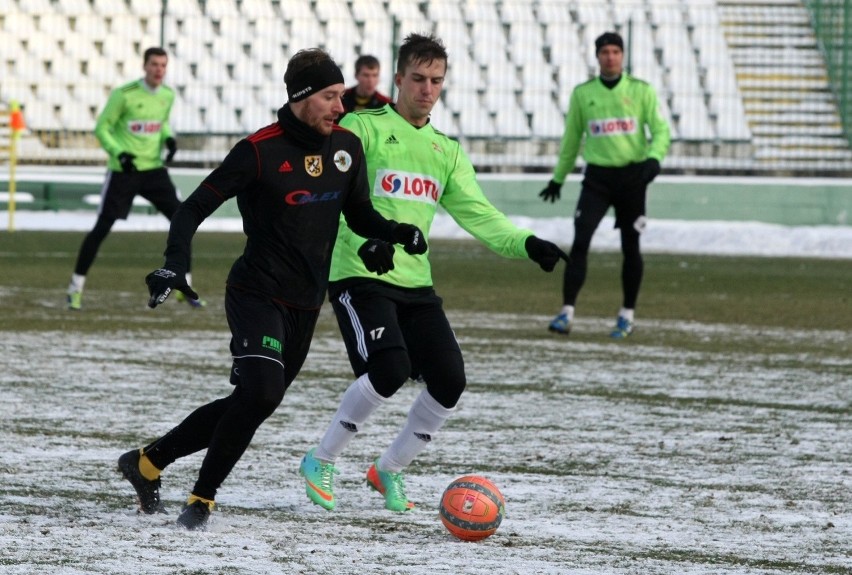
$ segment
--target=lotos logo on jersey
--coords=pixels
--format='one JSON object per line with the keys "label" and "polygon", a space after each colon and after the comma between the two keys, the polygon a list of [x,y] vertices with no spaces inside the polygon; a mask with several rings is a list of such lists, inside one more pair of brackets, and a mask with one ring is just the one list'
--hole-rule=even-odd
{"label": "lotos logo on jersey", "polygon": [[377,170],[373,192],[375,196],[395,198],[437,204],[442,194],[442,185],[431,177],[426,175],[407,172],[384,170]]}
{"label": "lotos logo on jersey", "polygon": [[304,205],[319,202],[333,201],[339,198],[342,193],[339,191],[316,193],[305,190],[295,190],[285,195],[285,202],[290,205]]}
{"label": "lotos logo on jersey", "polygon": [[628,118],[611,118],[589,121],[588,127],[588,131],[591,137],[609,136],[627,134],[632,134],[636,133],[636,128],[637,122],[635,118],[630,117]]}
{"label": "lotos logo on jersey", "polygon": [[157,121],[147,121],[136,120],[128,122],[127,128],[133,135],[138,135],[159,134],[161,127],[161,122]]}

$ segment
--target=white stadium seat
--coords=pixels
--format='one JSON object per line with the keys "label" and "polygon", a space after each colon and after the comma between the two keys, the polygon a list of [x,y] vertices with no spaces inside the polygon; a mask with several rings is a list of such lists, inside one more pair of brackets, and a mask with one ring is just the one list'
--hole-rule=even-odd
{"label": "white stadium seat", "polygon": [[188,103],[180,101],[176,101],[173,107],[170,119],[170,124],[174,132],[179,136],[182,134],[201,134],[206,133],[208,129],[201,116],[200,112],[197,107]]}
{"label": "white stadium seat", "polygon": [[257,131],[277,121],[277,106],[261,105],[256,105],[249,108],[245,108],[241,110],[240,121],[244,133],[249,134]]}
{"label": "white stadium seat", "polygon": [[237,19],[241,17],[235,0],[204,0],[204,14],[209,18],[214,20]]}
{"label": "white stadium seat", "polygon": [[[381,62],[380,90],[393,96],[394,49],[408,32],[434,32],[448,48],[449,63],[443,100],[432,114],[437,128],[454,137],[551,140],[539,148],[552,150],[561,136],[571,90],[598,72],[593,40],[605,30],[617,30],[625,37],[626,70],[657,88],[662,114],[671,121],[673,137],[690,149],[711,141],[715,150],[743,150],[742,142],[781,150],[798,131],[823,122],[831,127],[821,138],[835,137],[840,125],[827,81],[824,56],[816,49],[806,7],[792,1],[779,8],[764,0],[753,6],[712,0],[356,0],[175,0],[168,3],[163,32],[170,60],[165,82],[179,93],[172,121],[188,134],[244,134],[274,120],[274,111],[287,99],[282,78],[289,58],[298,50],[318,45],[329,51],[342,68],[347,85],[353,85],[354,63],[359,55],[374,54]],[[36,129],[91,130],[94,113],[104,105],[110,88],[142,76],[142,50],[161,43],[159,0],[0,0],[0,23],[5,41],[0,44],[0,97],[28,101]],[[771,101],[783,88],[780,64],[798,75],[787,103]],[[732,33],[732,22],[752,22],[767,34],[753,40]],[[774,24],[790,28],[790,47],[778,50],[768,29]],[[523,149],[518,142],[501,142],[511,147]],[[801,35],[793,32],[793,26],[803,26]]]}
{"label": "white stadium seat", "polygon": [[94,130],[95,124],[95,117],[90,107],[81,102],[68,99],[60,105],[59,114],[59,121],[64,129],[76,131],[90,131]]}
{"label": "white stadium seat", "polygon": [[129,9],[126,3],[122,1],[108,0],[93,0],[92,5],[94,12],[101,15],[112,17],[120,15],[129,15]]}
{"label": "white stadium seat", "polygon": [[[154,2],[150,0],[128,0],[129,10],[132,14],[145,17],[159,17],[161,10],[161,4],[158,2]],[[114,2],[116,0],[110,0]]]}
{"label": "white stadium seat", "polygon": [[276,18],[276,14],[272,3],[267,0],[243,0],[240,4],[240,11],[244,17],[251,21]]}
{"label": "white stadium seat", "polygon": [[527,23],[532,23],[536,22],[536,16],[534,10],[534,6],[531,2],[515,0],[504,0],[499,6],[498,10],[500,14],[502,22],[506,24]]}
{"label": "white stadium seat", "polygon": [[442,22],[455,22],[462,23],[463,15],[459,2],[455,0],[432,0],[427,5],[427,13],[430,20],[437,23]]}
{"label": "white stadium seat", "polygon": [[716,137],[709,119],[708,111],[703,96],[676,95],[672,97],[672,111],[677,117],[677,121],[680,137],[686,140],[711,140]]}
{"label": "white stadium seat", "polygon": [[28,128],[32,130],[56,130],[62,128],[55,111],[56,105],[52,102],[43,102],[31,98],[30,100],[21,100],[23,113]]}
{"label": "white stadium seat", "polygon": [[430,117],[430,122],[435,129],[450,137],[457,137],[459,134],[457,123],[451,110],[442,102],[438,102],[433,108]]}
{"label": "white stadium seat", "polygon": [[552,102],[544,102],[532,112],[532,124],[531,128],[533,137],[542,138],[554,139],[562,137],[564,130],[564,113]]}

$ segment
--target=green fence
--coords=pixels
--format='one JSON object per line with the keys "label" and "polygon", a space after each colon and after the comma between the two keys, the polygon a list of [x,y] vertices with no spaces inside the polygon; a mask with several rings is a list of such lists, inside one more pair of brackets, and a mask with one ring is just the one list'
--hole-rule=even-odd
{"label": "green fence", "polygon": [[810,0],[808,4],[813,16],[815,34],[824,53],[830,78],[839,103],[839,110],[847,139],[852,146],[852,31],[852,0]]}

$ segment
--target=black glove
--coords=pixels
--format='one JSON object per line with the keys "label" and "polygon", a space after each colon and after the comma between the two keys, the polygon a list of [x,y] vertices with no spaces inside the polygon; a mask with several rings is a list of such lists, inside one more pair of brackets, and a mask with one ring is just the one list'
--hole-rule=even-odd
{"label": "black glove", "polygon": [[540,239],[535,236],[530,236],[525,240],[525,245],[529,258],[540,265],[543,270],[547,272],[552,272],[561,257],[567,262],[569,261],[569,256],[553,243],[545,240]]}
{"label": "black glove", "polygon": [[148,302],[148,306],[153,309],[158,305],[164,303],[167,298],[174,289],[181,291],[189,298],[195,300],[199,300],[199,295],[187,284],[185,274],[179,274],[171,270],[165,268],[161,268],[152,272],[146,276],[145,280],[149,290],[150,297]]}
{"label": "black glove", "polygon": [[117,158],[122,168],[122,172],[128,173],[137,171],[136,167],[133,162],[135,155],[127,152],[122,152],[118,154]]}
{"label": "black glove", "polygon": [[165,163],[170,163],[173,159],[176,153],[177,149],[177,144],[175,138],[169,136],[165,141],[165,145],[168,151],[167,155],[165,159]]}
{"label": "black glove", "polygon": [[400,223],[393,230],[392,235],[393,241],[398,244],[403,245],[405,252],[412,255],[417,255],[424,254],[428,248],[425,238],[421,230],[415,226],[410,224]]}
{"label": "black glove", "polygon": [[367,240],[359,249],[358,254],[368,271],[381,275],[394,269],[393,257],[395,250],[392,244],[376,239]]}
{"label": "black glove", "polygon": [[642,179],[645,184],[649,184],[660,174],[661,168],[659,161],[653,158],[649,158],[642,163]]}
{"label": "black glove", "polygon": [[553,203],[560,198],[562,184],[557,184],[554,180],[550,180],[546,188],[542,190],[539,194],[543,201],[549,201]]}

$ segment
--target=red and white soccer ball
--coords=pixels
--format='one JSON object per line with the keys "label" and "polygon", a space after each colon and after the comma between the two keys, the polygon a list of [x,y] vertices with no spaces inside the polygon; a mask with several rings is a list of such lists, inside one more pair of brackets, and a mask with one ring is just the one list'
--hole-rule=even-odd
{"label": "red and white soccer ball", "polygon": [[505,499],[495,484],[483,476],[467,475],[456,479],[450,483],[442,495],[439,514],[442,522],[449,532],[458,538],[467,541],[478,541],[486,538],[493,534],[502,522],[505,512]]}

